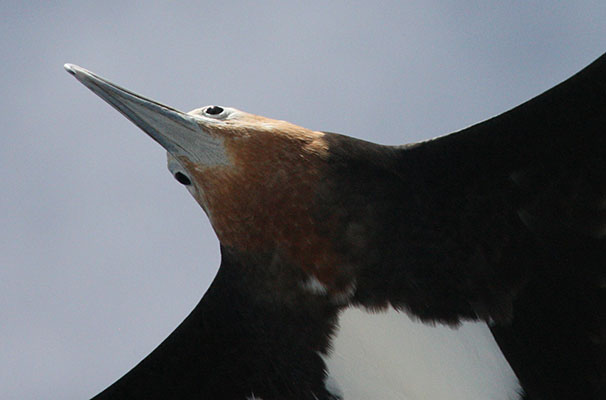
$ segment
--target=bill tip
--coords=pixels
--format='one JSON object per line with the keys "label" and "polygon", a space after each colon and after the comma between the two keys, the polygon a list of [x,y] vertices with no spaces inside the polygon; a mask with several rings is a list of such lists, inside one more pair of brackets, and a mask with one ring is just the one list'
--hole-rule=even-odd
{"label": "bill tip", "polygon": [[73,75],[75,75],[76,71],[75,71],[77,67],[74,65],[69,63],[65,63],[67,64],[64,64],[64,69],[69,73]]}

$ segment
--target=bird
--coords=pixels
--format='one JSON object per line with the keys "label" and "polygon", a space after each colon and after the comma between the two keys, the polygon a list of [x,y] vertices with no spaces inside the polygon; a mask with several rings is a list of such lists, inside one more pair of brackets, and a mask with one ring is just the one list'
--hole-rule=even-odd
{"label": "bird", "polygon": [[221,263],[213,282],[192,312],[152,353],[93,399],[232,399],[236,400],[455,399],[606,399],[606,53],[572,77],[515,108],[464,129],[431,140],[396,146],[381,145],[335,133],[318,131],[215,104],[184,112],[129,91],[73,63],[63,66],[70,74],[130,120],[167,151],[168,169],[201,206],[220,242]]}

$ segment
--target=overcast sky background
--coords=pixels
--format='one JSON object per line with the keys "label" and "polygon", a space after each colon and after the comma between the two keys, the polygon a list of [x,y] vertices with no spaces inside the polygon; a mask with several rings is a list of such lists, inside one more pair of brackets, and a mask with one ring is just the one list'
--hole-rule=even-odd
{"label": "overcast sky background", "polygon": [[164,150],[62,69],[65,62],[76,63],[136,92],[186,111],[207,104],[227,105],[315,129],[333,131],[386,144],[398,144],[425,139],[454,131],[502,112],[552,87],[606,52],[606,1],[395,1],[373,2],[262,1],[142,2],[111,1],[31,2],[5,0],[0,3],[0,202],[0,399],[85,399],[105,388],[152,351],[194,307],[212,280],[219,263],[218,243],[202,210],[166,170]]}

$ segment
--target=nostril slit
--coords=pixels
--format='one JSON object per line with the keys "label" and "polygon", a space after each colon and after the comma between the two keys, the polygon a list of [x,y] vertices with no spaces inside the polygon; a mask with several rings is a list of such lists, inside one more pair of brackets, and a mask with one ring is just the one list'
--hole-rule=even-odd
{"label": "nostril slit", "polygon": [[176,180],[180,183],[184,185],[191,185],[191,182],[189,178],[184,174],[180,172],[177,172],[174,176]]}

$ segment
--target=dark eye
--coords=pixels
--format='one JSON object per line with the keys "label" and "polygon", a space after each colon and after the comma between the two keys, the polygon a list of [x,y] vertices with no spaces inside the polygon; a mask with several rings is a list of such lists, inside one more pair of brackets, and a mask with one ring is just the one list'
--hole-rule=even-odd
{"label": "dark eye", "polygon": [[209,106],[205,111],[206,114],[213,115],[217,115],[223,112],[223,108],[219,106]]}
{"label": "dark eye", "polygon": [[176,180],[180,183],[184,185],[191,185],[191,181],[190,180],[187,176],[180,172],[177,172],[174,176]]}

